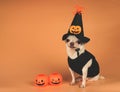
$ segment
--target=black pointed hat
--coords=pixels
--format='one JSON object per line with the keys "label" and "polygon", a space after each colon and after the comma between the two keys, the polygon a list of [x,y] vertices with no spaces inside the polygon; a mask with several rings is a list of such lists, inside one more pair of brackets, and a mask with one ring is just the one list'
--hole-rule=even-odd
{"label": "black pointed hat", "polygon": [[64,34],[62,38],[62,40],[64,40],[70,35],[74,35],[84,43],[87,43],[90,39],[89,38],[84,36],[84,32],[82,20],[82,16],[81,12],[77,12],[75,15],[75,16],[68,31],[68,33]]}

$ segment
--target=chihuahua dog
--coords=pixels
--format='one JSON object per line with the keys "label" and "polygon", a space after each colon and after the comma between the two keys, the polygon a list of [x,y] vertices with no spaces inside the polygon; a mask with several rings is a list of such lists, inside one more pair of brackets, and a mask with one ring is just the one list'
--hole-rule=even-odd
{"label": "chihuahua dog", "polygon": [[70,35],[64,39],[65,43],[66,43],[66,47],[68,56],[68,62],[69,68],[72,78],[72,80],[70,84],[72,85],[75,84],[76,80],[75,82],[75,74],[74,74],[75,72],[79,74],[80,75],[81,75],[82,80],[82,84],[79,86],[83,88],[86,86],[86,80],[93,81],[95,81],[99,79],[100,78],[105,78],[99,75],[100,68],[99,70],[99,65],[96,60],[94,56],[89,52],[86,49],[85,51],[85,46],[83,46],[87,43],[81,42],[83,41],[79,39],[74,35]]}

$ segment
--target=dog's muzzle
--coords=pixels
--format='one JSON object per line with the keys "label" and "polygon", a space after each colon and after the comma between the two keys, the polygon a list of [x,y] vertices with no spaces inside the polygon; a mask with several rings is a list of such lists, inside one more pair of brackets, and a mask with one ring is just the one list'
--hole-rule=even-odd
{"label": "dog's muzzle", "polygon": [[74,46],[74,42],[71,42],[70,44],[70,48],[76,48]]}

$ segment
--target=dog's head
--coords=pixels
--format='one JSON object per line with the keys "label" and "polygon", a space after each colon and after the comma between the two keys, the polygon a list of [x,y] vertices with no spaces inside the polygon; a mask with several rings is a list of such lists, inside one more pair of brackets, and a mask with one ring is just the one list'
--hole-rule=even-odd
{"label": "dog's head", "polygon": [[79,48],[80,49],[82,49],[84,46],[85,43],[87,43],[79,39],[74,35],[70,35],[64,39],[62,40],[65,41],[67,47],[68,47],[72,49],[76,49],[75,50]]}

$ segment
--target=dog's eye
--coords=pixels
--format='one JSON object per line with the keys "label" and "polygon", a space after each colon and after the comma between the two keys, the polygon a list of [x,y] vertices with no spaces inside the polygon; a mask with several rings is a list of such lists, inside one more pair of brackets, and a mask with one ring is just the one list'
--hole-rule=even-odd
{"label": "dog's eye", "polygon": [[79,44],[83,43],[79,40],[76,42]]}
{"label": "dog's eye", "polygon": [[66,42],[69,42],[71,40],[67,39],[66,38]]}

